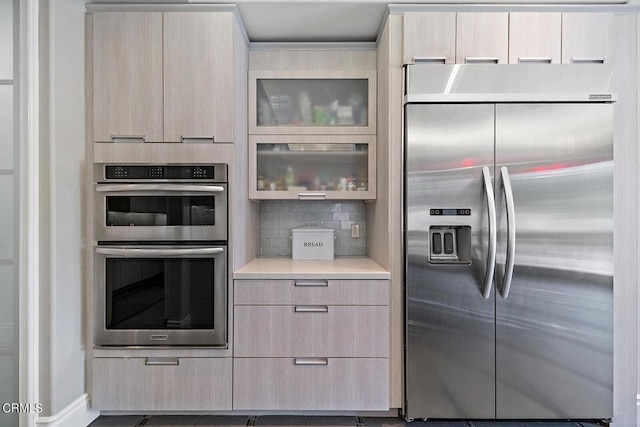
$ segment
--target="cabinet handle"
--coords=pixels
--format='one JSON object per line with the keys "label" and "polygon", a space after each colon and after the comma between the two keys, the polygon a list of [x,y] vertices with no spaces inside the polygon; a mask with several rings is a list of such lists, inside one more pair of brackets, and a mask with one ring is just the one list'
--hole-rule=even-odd
{"label": "cabinet handle", "polygon": [[587,64],[587,63],[604,64],[605,62],[605,58],[571,58],[571,63],[576,64]]}
{"label": "cabinet handle", "polygon": [[320,192],[309,192],[305,193],[299,193],[298,196],[299,200],[325,200],[326,198],[326,193]]}
{"label": "cabinet handle", "polygon": [[465,63],[472,64],[483,64],[487,63],[492,64],[498,64],[500,58],[496,57],[465,57]]}
{"label": "cabinet handle", "polygon": [[135,142],[146,142],[146,135],[111,135],[111,142],[115,143],[128,142],[126,143]]}
{"label": "cabinet handle", "polygon": [[209,142],[214,143],[215,141],[215,137],[213,136],[181,136],[181,142],[184,143],[194,143]]}
{"label": "cabinet handle", "polygon": [[446,62],[446,57],[442,56],[444,57],[414,57],[413,59],[413,63],[415,64],[422,63],[441,64],[445,64]]}
{"label": "cabinet handle", "polygon": [[302,287],[327,287],[328,285],[328,280],[296,280],[294,285],[297,287],[299,286]]}
{"label": "cabinet handle", "polygon": [[328,362],[328,358],[295,358],[294,361],[294,365],[301,366],[310,366],[308,365],[317,366],[327,366],[329,361]]}
{"label": "cabinet handle", "polygon": [[294,311],[294,312],[299,313],[328,313],[328,306],[295,306]]}
{"label": "cabinet handle", "polygon": [[551,64],[552,62],[552,58],[550,57],[519,57],[518,59],[518,63],[546,63]]}
{"label": "cabinet handle", "polygon": [[146,357],[145,360],[145,366],[179,366],[179,358],[175,357]]}

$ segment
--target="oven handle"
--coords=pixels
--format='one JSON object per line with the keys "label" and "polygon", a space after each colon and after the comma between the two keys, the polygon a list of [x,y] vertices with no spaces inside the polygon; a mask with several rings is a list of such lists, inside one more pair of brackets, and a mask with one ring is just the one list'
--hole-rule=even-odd
{"label": "oven handle", "polygon": [[145,191],[185,192],[204,192],[211,193],[224,192],[225,188],[221,186],[201,185],[166,184],[115,184],[107,185],[100,184],[96,185],[96,192],[122,192]]}
{"label": "oven handle", "polygon": [[163,257],[196,256],[206,256],[215,255],[223,253],[225,249],[220,247],[212,248],[199,248],[177,249],[164,249],[118,248],[96,247],[96,254],[111,256],[121,256],[125,257],[129,256],[134,257]]}

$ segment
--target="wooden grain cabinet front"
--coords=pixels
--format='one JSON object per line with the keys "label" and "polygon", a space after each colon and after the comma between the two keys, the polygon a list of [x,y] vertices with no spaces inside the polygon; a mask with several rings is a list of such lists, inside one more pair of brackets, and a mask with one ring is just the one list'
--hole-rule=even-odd
{"label": "wooden grain cabinet front", "polygon": [[295,280],[234,280],[234,410],[388,410],[389,404],[389,284],[388,280],[323,280],[302,278]]}
{"label": "wooden grain cabinet front", "polygon": [[233,142],[234,83],[234,37],[238,36],[234,29],[235,22],[232,13],[207,12],[95,12],[93,19],[93,136],[94,142]]}
{"label": "wooden grain cabinet front", "polygon": [[188,357],[172,358],[159,357],[107,358],[93,358],[93,367],[94,381],[92,399],[92,407],[101,410],[133,410],[137,411],[156,410],[230,410],[232,406],[232,358],[192,358]]}

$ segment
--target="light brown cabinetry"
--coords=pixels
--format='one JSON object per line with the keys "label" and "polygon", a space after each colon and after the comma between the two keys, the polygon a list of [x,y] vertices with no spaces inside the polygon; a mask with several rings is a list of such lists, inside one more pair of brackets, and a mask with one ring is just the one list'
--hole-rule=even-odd
{"label": "light brown cabinetry", "polygon": [[404,16],[403,37],[405,41],[403,52],[403,60],[405,64],[417,62],[446,63],[455,63],[456,25],[456,12],[406,12]]}
{"label": "light brown cabinetry", "polygon": [[102,410],[231,410],[232,385],[232,358],[157,357],[107,358],[93,358],[93,374],[100,381],[94,381],[92,400],[93,407]]}
{"label": "light brown cabinetry", "polygon": [[234,293],[237,297],[234,304],[234,410],[387,410],[389,403],[389,315],[388,310],[389,284],[387,280],[321,280],[300,278],[295,280],[234,280]]}
{"label": "light brown cabinetry", "polygon": [[457,12],[456,63],[495,63],[506,64],[508,60],[508,24],[509,14],[505,12],[487,13]]}
{"label": "light brown cabinetry", "polygon": [[545,63],[561,63],[561,13],[533,12],[511,12],[509,16],[509,64],[536,62]]}
{"label": "light brown cabinetry", "polygon": [[94,118],[93,123],[93,141],[104,142],[120,137],[135,137],[149,141],[163,141],[163,91],[162,68],[163,55],[162,38],[162,13],[158,12],[145,13],[131,12],[103,12],[93,14],[93,74],[94,78],[93,101]]}
{"label": "light brown cabinetry", "polygon": [[210,12],[95,12],[94,17],[93,58],[94,142],[128,141],[152,142],[233,142],[234,104],[234,37],[238,36],[234,29],[235,22],[232,13]]}
{"label": "light brown cabinetry", "polygon": [[613,48],[612,42],[614,14],[606,13],[562,13],[562,63],[597,62],[612,63],[612,56]]}

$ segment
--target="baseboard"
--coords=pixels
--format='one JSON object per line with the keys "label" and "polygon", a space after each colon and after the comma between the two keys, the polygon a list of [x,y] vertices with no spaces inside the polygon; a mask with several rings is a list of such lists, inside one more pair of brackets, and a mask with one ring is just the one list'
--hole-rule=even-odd
{"label": "baseboard", "polygon": [[88,394],[84,394],[78,398],[58,413],[54,415],[46,417],[41,417],[36,420],[36,426],[39,427],[43,426],[50,427],[85,427],[92,423],[100,414],[99,411],[93,410],[89,408]]}

